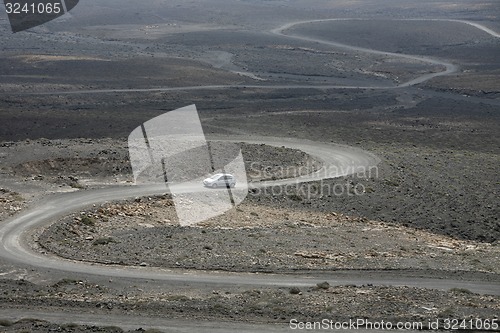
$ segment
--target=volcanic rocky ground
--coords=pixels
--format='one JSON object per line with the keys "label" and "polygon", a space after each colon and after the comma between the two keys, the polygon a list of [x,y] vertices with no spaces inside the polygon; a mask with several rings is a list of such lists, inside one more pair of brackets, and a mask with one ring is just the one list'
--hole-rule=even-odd
{"label": "volcanic rocky ground", "polygon": [[[278,4],[240,2],[232,7],[219,0],[207,14],[194,3],[177,2],[167,9],[151,9],[145,14],[131,15],[128,1],[122,5],[121,21],[103,17],[84,6],[74,13],[74,26],[60,21],[14,36],[2,25],[0,76],[0,142],[0,217],[3,222],[47,196],[113,185],[131,185],[132,177],[126,138],[133,129],[151,118],[185,105],[196,103],[206,136],[216,138],[228,135],[287,137],[348,145],[368,151],[382,159],[373,173],[325,180],[272,191],[251,191],[245,201],[233,210],[192,227],[179,227],[170,195],[139,197],[128,201],[105,202],[67,215],[31,235],[29,245],[40,251],[67,259],[145,268],[310,274],[351,271],[367,274],[372,271],[398,272],[403,277],[417,276],[499,282],[500,229],[498,200],[499,130],[498,40],[474,28],[455,22],[399,21],[405,17],[478,20],[498,32],[498,6],[490,1],[457,1],[454,7],[422,1],[417,4],[404,1],[389,10],[376,0],[362,6],[321,0],[314,9],[301,0],[275,11]],[[1,309],[67,311],[120,316],[127,315],[270,323],[285,326],[291,317],[306,320],[361,318],[392,320],[426,320],[434,318],[497,318],[500,307],[499,297],[475,294],[466,289],[434,290],[420,288],[362,285],[293,287],[165,285],[158,282],[136,285],[116,280],[68,273],[56,276],[0,262]],[[460,70],[413,87],[394,89],[255,88],[246,85],[326,84],[390,86],[443,68],[418,61],[363,53],[271,34],[267,31],[287,22],[311,19],[352,16],[377,20],[335,21],[296,26],[288,32],[386,51],[429,56],[453,62]],[[322,160],[297,150],[241,143],[248,176],[253,181],[286,178],[320,169]],[[57,323],[11,319],[0,322],[1,331],[120,332],[120,328],[83,327],[62,319]],[[222,90],[137,91],[65,94],[72,91],[192,86],[197,85],[240,85]],[[213,143],[224,151],[224,144],[214,139]],[[350,196],[350,188],[363,190]],[[163,19],[151,19],[151,11]],[[332,188],[346,190],[332,194]]]}

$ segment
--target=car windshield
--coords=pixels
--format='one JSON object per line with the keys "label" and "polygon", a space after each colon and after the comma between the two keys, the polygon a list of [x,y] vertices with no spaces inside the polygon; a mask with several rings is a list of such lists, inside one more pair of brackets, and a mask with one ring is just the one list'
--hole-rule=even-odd
{"label": "car windshield", "polygon": [[221,175],[222,174],[217,174],[212,176],[209,178],[215,180],[218,179]]}

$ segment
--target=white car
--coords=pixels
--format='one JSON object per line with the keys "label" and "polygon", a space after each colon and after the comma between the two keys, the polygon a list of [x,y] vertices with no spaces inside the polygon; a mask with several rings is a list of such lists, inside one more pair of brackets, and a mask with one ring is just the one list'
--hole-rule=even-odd
{"label": "white car", "polygon": [[206,187],[216,188],[219,187],[229,187],[233,188],[236,184],[236,180],[234,176],[230,174],[219,173],[203,180],[203,185]]}

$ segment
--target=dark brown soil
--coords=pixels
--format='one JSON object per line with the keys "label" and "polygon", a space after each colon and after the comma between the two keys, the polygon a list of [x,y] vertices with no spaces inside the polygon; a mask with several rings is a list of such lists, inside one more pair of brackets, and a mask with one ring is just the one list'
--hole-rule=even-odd
{"label": "dark brown soil", "polygon": [[[457,23],[415,21],[404,24],[387,20],[412,17],[464,19],[479,22],[498,31],[500,8],[495,0],[453,2],[373,0],[359,2],[319,0],[312,7],[309,1],[214,1],[210,7],[195,1],[149,2],[139,11],[135,1],[102,0],[91,6],[81,3],[73,16],[23,33],[11,34],[6,20],[1,24],[0,129],[0,219],[6,219],[31,201],[33,190],[39,197],[53,191],[80,190],[88,184],[92,186],[131,180],[125,141],[132,130],[151,118],[189,104],[197,104],[205,134],[251,134],[332,142],[359,147],[380,157],[379,173],[370,178],[346,177],[319,184],[304,184],[305,188],[364,185],[363,194],[354,196],[304,192],[298,188],[284,196],[251,192],[241,207],[198,228],[179,228],[167,199],[130,202],[91,208],[64,218],[43,232],[39,243],[54,253],[74,259],[135,265],[269,272],[283,272],[295,269],[320,271],[341,268],[416,268],[432,277],[449,278],[453,273],[479,275],[487,271],[490,280],[497,281],[500,221],[498,169],[500,152],[500,121],[498,96],[499,40]],[[402,287],[344,286],[277,287],[199,286],[76,276],[1,263],[0,304],[4,309],[89,312],[105,315],[136,315],[287,324],[292,317],[301,320],[364,318],[401,321],[440,318],[496,318],[500,309],[498,297],[477,295],[463,289],[444,291]],[[189,85],[309,84],[385,85],[439,68],[317,45],[270,34],[269,30],[287,22],[334,17],[379,19],[375,22],[339,22],[297,27],[297,32],[390,51],[419,54],[450,60],[461,68],[457,73],[405,89],[263,89],[246,87],[162,92],[115,92],[66,95],[61,92],[110,88],[179,87]],[[246,156],[277,178],[277,164],[295,169],[311,160],[297,151],[252,147]],[[24,322],[0,321],[0,331],[120,332],[114,328],[80,327],[29,320]],[[208,54],[227,54],[231,62],[212,67]],[[52,95],[32,95],[28,93],[58,91]]]}

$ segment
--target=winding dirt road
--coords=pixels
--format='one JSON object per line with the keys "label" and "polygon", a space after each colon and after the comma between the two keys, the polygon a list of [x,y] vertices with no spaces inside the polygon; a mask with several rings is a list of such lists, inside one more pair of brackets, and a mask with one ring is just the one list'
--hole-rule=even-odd
{"label": "winding dirt road", "polygon": [[[62,260],[56,257],[46,256],[32,250],[25,242],[25,235],[40,227],[51,223],[61,216],[94,204],[110,201],[165,193],[170,191],[174,193],[190,193],[205,190],[199,182],[187,182],[179,184],[173,184],[168,187],[164,184],[159,184],[143,186],[116,186],[100,189],[68,193],[48,198],[34,207],[8,221],[0,226],[0,256],[14,263],[81,273],[91,273],[99,275],[169,280],[186,277],[162,271],[156,271],[138,270],[119,267],[112,268]],[[277,185],[289,185],[304,182],[338,177],[368,170],[376,166],[380,161],[377,157],[363,150],[341,145],[315,142],[306,140],[266,137],[250,137],[235,136],[231,137],[211,137],[210,140],[241,142],[291,148],[301,150],[321,161],[324,165],[319,170],[313,173],[290,179],[252,183],[252,187],[261,187]],[[244,283],[245,279],[237,276],[232,283]],[[211,280],[210,275],[200,279],[206,283]],[[198,275],[193,277],[193,281],[199,279]],[[248,283],[254,282],[251,278]]]}
{"label": "winding dirt road", "polygon": [[[476,293],[500,295],[500,282],[486,282],[418,277],[412,276],[412,272],[396,271],[342,271],[295,274],[272,274],[238,273],[162,269],[150,267],[130,267],[94,264],[63,259],[53,255],[41,253],[33,249],[28,242],[29,236],[37,229],[48,225],[65,215],[85,208],[95,203],[100,204],[107,201],[124,199],[147,195],[161,194],[167,192],[167,187],[162,184],[154,186],[116,186],[99,189],[53,195],[27,210],[0,225],[0,258],[17,268],[43,272],[43,276],[56,277],[74,273],[81,279],[89,279],[93,277],[110,278],[139,286],[152,281],[171,284],[182,283],[203,287],[221,285],[253,286],[308,287],[327,280],[331,286],[352,284],[359,285],[377,285],[408,286],[444,290],[452,288],[464,288]],[[247,333],[270,332],[290,332],[288,325],[239,324],[222,322],[198,322],[157,318],[145,318],[116,315],[75,314],[70,312],[14,311],[2,309],[0,316],[13,319],[36,318],[62,323],[74,323],[107,326],[112,324],[127,329],[136,329],[140,327],[154,327],[167,332],[205,332],[222,333],[238,331]],[[297,178],[257,184],[255,186],[283,185],[350,174],[359,170],[351,165],[366,168],[374,167],[380,161],[377,157],[358,149],[339,145],[292,139],[244,137],[225,137],[212,139],[241,142],[260,143],[303,150],[314,157],[322,160],[323,168],[315,173]],[[186,191],[194,191],[193,185],[201,188],[201,184],[183,184]]]}
{"label": "winding dirt road", "polygon": [[[195,283],[214,284],[302,286],[310,286],[327,279],[331,285],[340,285],[350,283],[384,285],[404,285],[447,290],[454,287],[466,288],[479,293],[500,294],[500,284],[483,282],[455,281],[436,279],[401,277],[399,273],[375,272],[371,275],[354,273],[340,276],[333,272],[327,276],[318,277],[299,275],[275,275],[185,271],[138,267],[109,266],[66,260],[59,257],[43,254],[31,248],[26,239],[36,229],[50,224],[62,216],[95,204],[110,201],[165,193],[169,189],[163,184],[151,186],[114,186],[100,189],[81,191],[50,196],[35,206],[5,222],[0,227],[0,257],[13,264],[18,265],[49,269],[55,274],[59,271],[78,273],[83,276],[92,275],[120,278],[130,278],[139,280],[150,279],[161,281],[185,281]],[[312,174],[292,179],[265,182],[254,186],[286,185],[300,182],[330,178],[354,173],[361,168],[371,168],[379,162],[378,158],[361,150],[344,146],[294,139],[231,137],[233,138],[217,138],[239,142],[260,143],[302,150],[323,161],[323,168]],[[184,191],[189,192],[201,188],[201,184],[175,184],[177,192]]]}
{"label": "winding dirt road", "polygon": [[[336,272],[306,275],[273,275],[245,273],[208,272],[161,269],[146,267],[129,267],[93,264],[62,259],[33,250],[27,241],[27,236],[36,229],[52,223],[58,218],[96,203],[164,193],[168,190],[163,184],[155,186],[117,186],[50,196],[36,205],[0,225],[0,258],[16,267],[31,268],[42,270],[47,274],[56,276],[64,272],[78,273],[82,278],[94,276],[113,277],[117,279],[134,279],[136,284],[142,283],[145,279],[172,282],[179,281],[188,282],[194,285],[227,284],[265,286],[310,286],[326,280],[332,285],[361,284],[408,286],[446,290],[453,288],[465,288],[477,293],[500,295],[500,282],[484,282],[460,280],[424,278],[406,276],[400,272],[375,271],[371,272]],[[444,66],[445,70],[438,73],[429,73],[398,85],[381,87],[318,85],[222,85],[141,89],[111,89],[49,92],[36,94],[82,94],[172,91],[188,91],[192,90],[253,88],[266,89],[304,89],[308,88],[327,89],[393,89],[412,86],[442,75],[446,75],[457,71],[458,67],[446,61],[422,56],[398,54],[337,43],[304,36],[286,34],[286,30],[297,25],[332,20],[311,20],[286,24],[273,30],[272,33],[280,36],[373,54],[392,56],[421,61],[431,64]],[[376,157],[366,152],[349,147],[301,140],[269,138],[247,138],[226,139],[282,146],[301,150],[323,161],[325,167],[318,172],[297,178],[263,183],[257,186],[281,185],[342,176],[356,171],[357,167],[366,168],[376,165],[379,161]],[[479,24],[465,21],[456,21],[476,27],[495,38],[500,38],[499,34]],[[211,329],[207,329],[203,332],[232,332],[234,327],[226,323]],[[239,331],[260,332],[263,328],[254,326]],[[186,184],[184,190],[191,191],[199,184]],[[175,324],[186,330],[186,322]],[[266,331],[288,331],[266,327]],[[60,320],[65,315],[61,314],[51,319]],[[50,314],[38,314],[50,318]],[[95,318],[93,322],[98,322],[99,318]]]}

